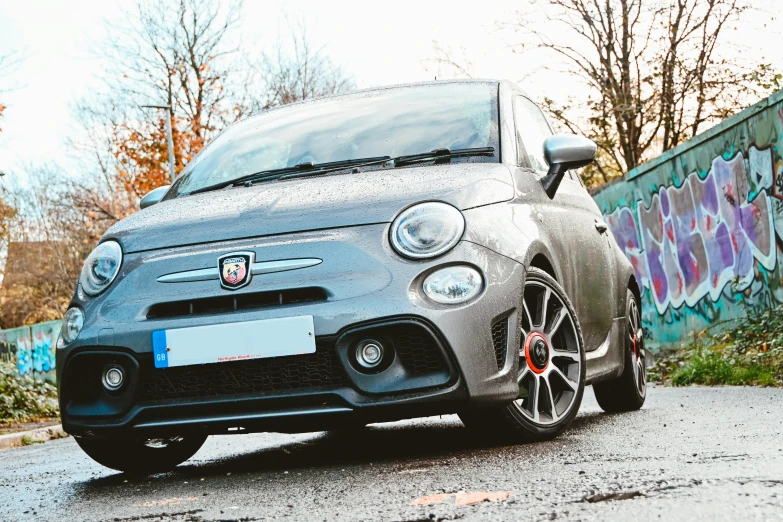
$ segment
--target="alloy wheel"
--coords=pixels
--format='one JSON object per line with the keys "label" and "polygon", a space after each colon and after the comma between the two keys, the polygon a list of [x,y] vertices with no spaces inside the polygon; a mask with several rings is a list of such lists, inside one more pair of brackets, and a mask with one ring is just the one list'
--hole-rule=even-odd
{"label": "alloy wheel", "polygon": [[513,403],[516,409],[529,420],[540,426],[553,425],[569,414],[575,404],[580,384],[582,357],[574,320],[567,306],[550,285],[542,281],[530,280],[526,285],[523,300],[522,334],[523,342],[520,348],[518,381],[519,387],[519,396]]}
{"label": "alloy wheel", "polygon": [[644,347],[644,339],[643,330],[641,326],[641,320],[638,307],[634,299],[630,304],[628,318],[628,332],[633,352],[632,357],[635,384],[641,397],[644,397],[646,392],[646,351]]}

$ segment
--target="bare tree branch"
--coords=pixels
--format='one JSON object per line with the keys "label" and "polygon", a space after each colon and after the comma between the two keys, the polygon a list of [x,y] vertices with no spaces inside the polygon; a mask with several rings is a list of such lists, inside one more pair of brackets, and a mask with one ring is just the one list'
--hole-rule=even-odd
{"label": "bare tree branch", "polygon": [[580,128],[599,145],[599,159],[595,171],[604,181],[629,170],[656,154],[673,147],[780,85],[783,77],[768,65],[751,60],[729,66],[720,53],[728,44],[722,34],[728,23],[738,20],[749,7],[746,0],[548,0],[544,2],[529,0],[531,9],[518,13],[517,21],[511,28],[525,38],[518,49],[539,49],[561,59],[568,73],[581,80],[588,88],[588,94],[581,104],[558,108],[554,102],[545,103],[550,114],[570,129]]}
{"label": "bare tree branch", "polygon": [[280,38],[271,51],[263,54],[257,69],[261,79],[266,98],[263,105],[263,109],[314,98],[348,92],[354,88],[353,78],[348,74],[326,54],[323,46],[318,46],[311,40],[307,25],[301,20],[286,17],[288,39]]}

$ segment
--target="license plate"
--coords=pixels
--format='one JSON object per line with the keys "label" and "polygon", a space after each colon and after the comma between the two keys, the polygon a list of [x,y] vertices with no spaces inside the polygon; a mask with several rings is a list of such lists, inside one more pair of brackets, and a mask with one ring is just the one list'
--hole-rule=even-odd
{"label": "license plate", "polygon": [[315,335],[312,315],[293,317],[154,331],[152,337],[155,366],[157,368],[225,362],[315,353]]}

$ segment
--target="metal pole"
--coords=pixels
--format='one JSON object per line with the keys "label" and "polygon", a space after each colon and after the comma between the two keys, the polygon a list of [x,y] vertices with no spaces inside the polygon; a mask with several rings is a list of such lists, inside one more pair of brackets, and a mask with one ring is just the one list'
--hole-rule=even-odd
{"label": "metal pole", "polygon": [[166,129],[167,135],[168,154],[169,158],[170,177],[172,184],[175,180],[175,164],[173,144],[172,127],[172,111],[170,106],[167,111]]}
{"label": "metal pole", "polygon": [[148,108],[165,109],[167,112],[166,126],[168,154],[169,158],[169,166],[171,182],[175,182],[175,165],[172,130],[173,107],[169,105],[142,105],[143,108]]}

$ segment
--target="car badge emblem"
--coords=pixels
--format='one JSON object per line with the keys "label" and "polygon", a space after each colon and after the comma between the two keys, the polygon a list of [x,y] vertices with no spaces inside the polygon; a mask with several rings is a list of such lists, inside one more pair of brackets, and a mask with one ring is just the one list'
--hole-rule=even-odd
{"label": "car badge emblem", "polygon": [[221,287],[231,290],[235,290],[243,287],[250,283],[254,258],[254,252],[232,252],[224,255],[218,258],[218,268],[220,275]]}

